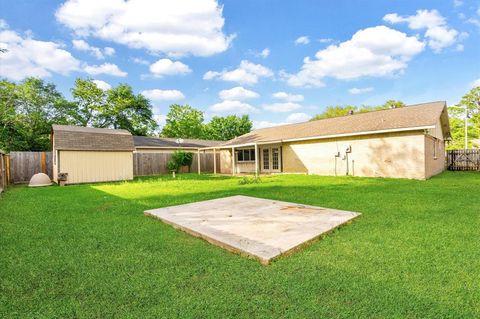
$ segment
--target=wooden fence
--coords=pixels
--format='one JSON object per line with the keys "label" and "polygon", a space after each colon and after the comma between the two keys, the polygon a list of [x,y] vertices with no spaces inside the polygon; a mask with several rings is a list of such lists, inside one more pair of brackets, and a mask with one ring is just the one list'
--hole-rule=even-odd
{"label": "wooden fence", "polygon": [[480,171],[480,149],[469,149],[465,150],[447,150],[447,166],[448,170],[457,171]]}
{"label": "wooden fence", "polygon": [[52,152],[10,152],[10,183],[24,183],[29,182],[30,178],[35,174],[39,173],[43,173],[47,174],[52,179]]}
{"label": "wooden fence", "polygon": [[[134,153],[133,162],[133,172],[134,176],[156,175],[169,173],[169,172],[166,166],[172,155],[172,153]],[[213,153],[200,153],[200,164],[201,172],[213,172],[214,168],[213,157]],[[191,168],[191,172],[198,172],[198,164],[197,153],[194,151],[193,163]],[[216,153],[217,161],[217,172],[220,172],[220,154]]]}
{"label": "wooden fence", "polygon": [[0,150],[0,193],[4,191],[5,190],[8,183],[8,177],[9,173],[8,166],[8,156],[4,152]]}

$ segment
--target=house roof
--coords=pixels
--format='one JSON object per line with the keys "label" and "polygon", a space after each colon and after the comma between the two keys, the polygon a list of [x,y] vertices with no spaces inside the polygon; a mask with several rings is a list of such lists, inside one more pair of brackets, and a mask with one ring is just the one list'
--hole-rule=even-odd
{"label": "house roof", "polygon": [[75,126],[65,125],[53,125],[52,127],[55,150],[77,150],[100,151],[134,151],[134,146],[132,136],[129,131],[121,129],[115,129],[95,128]]}
{"label": "house roof", "polygon": [[[392,131],[400,131],[420,129],[435,126],[441,115],[445,112],[446,116],[446,101],[435,102],[412,105],[401,108],[383,110],[312,121],[303,123],[284,125],[261,129],[258,129],[222,144],[222,147],[245,145],[258,143],[288,141],[291,140],[305,140],[319,138],[371,134]],[[445,133],[449,134],[448,122],[443,129]]]}
{"label": "house roof", "polygon": [[144,147],[147,148],[197,148],[217,146],[226,142],[224,141],[205,140],[197,139],[182,139],[182,143],[177,143],[177,138],[159,138],[153,137],[133,136],[134,144],[136,148],[140,148]]}

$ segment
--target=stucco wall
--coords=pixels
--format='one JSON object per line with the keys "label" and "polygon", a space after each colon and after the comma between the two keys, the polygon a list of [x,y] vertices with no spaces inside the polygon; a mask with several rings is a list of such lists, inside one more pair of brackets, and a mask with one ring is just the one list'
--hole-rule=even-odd
{"label": "stucco wall", "polygon": [[[346,175],[348,170],[349,175],[373,177],[384,177],[425,179],[425,164],[424,159],[425,145],[423,132],[407,132],[403,133],[381,134],[343,138],[283,143],[283,173],[302,173],[325,175]],[[350,145],[353,151],[348,154],[348,161],[345,151]],[[335,157],[336,152],[340,152],[340,157]]]}
{"label": "stucco wall", "polygon": [[425,138],[425,166],[426,178],[436,175],[444,171],[446,166],[445,141],[426,135]]}
{"label": "stucco wall", "polygon": [[229,150],[221,150],[220,153],[220,173],[225,174],[231,174],[232,172],[232,164],[231,151]]}
{"label": "stucco wall", "polygon": [[109,181],[129,180],[133,179],[133,152],[83,151],[59,151],[59,172],[68,172],[68,177],[67,184]]}

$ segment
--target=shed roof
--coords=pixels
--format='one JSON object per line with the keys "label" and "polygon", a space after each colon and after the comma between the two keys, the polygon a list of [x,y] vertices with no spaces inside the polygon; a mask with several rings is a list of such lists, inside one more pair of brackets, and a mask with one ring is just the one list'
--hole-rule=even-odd
{"label": "shed roof", "polygon": [[[303,123],[284,125],[261,129],[258,129],[222,144],[224,147],[257,143],[296,140],[365,134],[372,134],[378,132],[407,130],[426,127],[435,125],[442,114],[446,115],[446,101],[434,102],[412,105],[401,108],[383,110],[312,121]],[[449,130],[448,123],[444,129]]]}
{"label": "shed roof", "polygon": [[132,136],[128,130],[118,129],[94,128],[66,125],[53,125],[52,127],[54,143],[54,148],[58,150],[76,150],[99,151],[134,151],[134,146]]}
{"label": "shed roof", "polygon": [[134,144],[136,148],[143,148],[141,147],[151,148],[197,148],[217,146],[226,142],[224,141],[205,140],[197,139],[182,139],[182,143],[177,143],[177,138],[159,138],[153,137],[133,136]]}

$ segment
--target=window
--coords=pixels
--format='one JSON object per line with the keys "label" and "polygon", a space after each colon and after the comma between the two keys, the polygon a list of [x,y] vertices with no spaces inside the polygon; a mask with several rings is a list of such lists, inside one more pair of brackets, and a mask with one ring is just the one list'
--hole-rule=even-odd
{"label": "window", "polygon": [[255,149],[242,149],[237,151],[237,161],[240,162],[244,162],[255,161]]}
{"label": "window", "polygon": [[278,148],[272,148],[272,169],[274,170],[278,170],[279,168],[279,152]]}
{"label": "window", "polygon": [[268,170],[270,169],[269,160],[269,149],[263,149],[263,168],[264,170]]}

